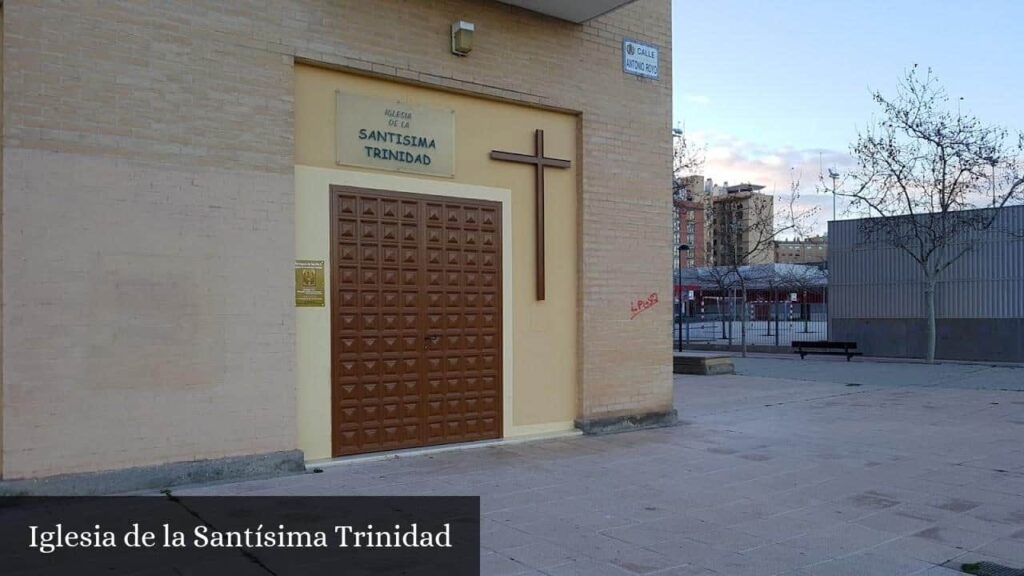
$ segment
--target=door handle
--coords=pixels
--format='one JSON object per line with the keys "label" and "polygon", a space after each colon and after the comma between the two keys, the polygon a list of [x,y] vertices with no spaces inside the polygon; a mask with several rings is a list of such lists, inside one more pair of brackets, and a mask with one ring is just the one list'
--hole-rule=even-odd
{"label": "door handle", "polygon": [[440,335],[428,335],[425,339],[425,348],[430,349],[440,341],[441,337]]}

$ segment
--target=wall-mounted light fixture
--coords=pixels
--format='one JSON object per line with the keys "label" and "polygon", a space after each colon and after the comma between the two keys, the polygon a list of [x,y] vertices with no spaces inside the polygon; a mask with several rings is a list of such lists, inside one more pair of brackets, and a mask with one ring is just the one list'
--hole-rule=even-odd
{"label": "wall-mounted light fixture", "polygon": [[472,23],[460,20],[451,24],[451,49],[453,54],[460,56],[466,56],[473,49],[474,24]]}

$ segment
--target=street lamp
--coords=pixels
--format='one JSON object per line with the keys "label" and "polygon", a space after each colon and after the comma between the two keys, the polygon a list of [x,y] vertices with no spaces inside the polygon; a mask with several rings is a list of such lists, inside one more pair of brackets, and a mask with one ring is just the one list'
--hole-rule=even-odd
{"label": "street lamp", "polygon": [[836,205],[837,185],[837,181],[840,176],[840,174],[835,170],[831,168],[829,170],[829,176],[833,182],[833,216],[832,220],[835,221],[836,219]]}
{"label": "street lamp", "polygon": [[998,162],[994,156],[986,156],[982,159],[991,165],[992,170],[991,185],[992,199],[992,203],[993,209],[996,205],[996,186],[995,179],[996,181],[995,172],[996,166]]}
{"label": "street lamp", "polygon": [[[836,221],[836,207],[837,181],[840,175],[836,170],[829,168],[829,175],[833,182],[833,221]],[[826,286],[823,296],[826,312],[826,323],[827,339],[831,339],[831,328],[829,302],[827,291],[829,290]],[[830,249],[829,252],[829,259],[833,253]],[[828,265],[831,269],[831,264],[829,260]],[[827,240],[831,241],[831,237]]]}
{"label": "street lamp", "polygon": [[683,252],[689,250],[689,245],[685,244],[680,244],[677,248],[677,257],[676,280],[674,288],[676,306],[675,315],[678,320],[677,339],[677,350],[681,352],[683,344],[682,332],[683,314],[682,316],[683,303],[681,286],[683,258]]}

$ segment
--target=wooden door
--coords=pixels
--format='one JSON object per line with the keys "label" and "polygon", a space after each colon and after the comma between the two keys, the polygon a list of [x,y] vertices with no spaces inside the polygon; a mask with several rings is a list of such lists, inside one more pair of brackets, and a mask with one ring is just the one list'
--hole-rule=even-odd
{"label": "wooden door", "polygon": [[501,352],[501,206],[497,203],[341,187],[331,187],[332,296],[332,443],[334,456],[494,438],[501,436],[502,357]]}

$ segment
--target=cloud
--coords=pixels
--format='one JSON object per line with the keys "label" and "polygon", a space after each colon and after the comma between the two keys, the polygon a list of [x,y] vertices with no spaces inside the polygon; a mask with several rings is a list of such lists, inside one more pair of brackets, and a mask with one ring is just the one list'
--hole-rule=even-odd
{"label": "cloud", "polygon": [[698,94],[687,93],[683,95],[684,100],[688,102],[703,106],[705,106],[711,103],[711,99],[709,96]]}
{"label": "cloud", "polygon": [[[740,139],[727,134],[706,132],[695,132],[690,135],[695,144],[706,146],[704,176],[713,179],[716,184],[754,183],[764,185],[768,193],[787,196],[794,181],[799,183],[799,198],[796,204],[802,210],[818,209],[813,221],[814,233],[823,233],[827,228],[827,221],[832,218],[832,196],[827,190],[831,187],[831,181],[826,178],[830,167],[844,173],[854,166],[854,160],[844,151],[812,148],[772,147]],[[848,201],[840,197],[837,202],[837,218],[864,216],[847,211]],[[825,182],[820,181],[821,175],[825,176]]]}

